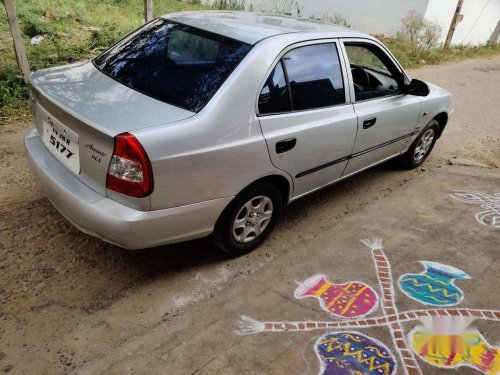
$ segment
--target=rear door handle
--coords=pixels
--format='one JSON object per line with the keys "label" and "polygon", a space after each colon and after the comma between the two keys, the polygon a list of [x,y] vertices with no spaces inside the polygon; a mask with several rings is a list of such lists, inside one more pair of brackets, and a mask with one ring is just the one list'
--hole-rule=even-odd
{"label": "rear door handle", "polygon": [[286,152],[294,148],[297,142],[296,138],[289,138],[291,139],[287,139],[277,142],[276,145],[276,153],[278,153],[278,154]]}
{"label": "rear door handle", "polygon": [[375,125],[377,119],[374,117],[372,118],[371,118],[364,120],[363,125],[363,129],[367,129]]}

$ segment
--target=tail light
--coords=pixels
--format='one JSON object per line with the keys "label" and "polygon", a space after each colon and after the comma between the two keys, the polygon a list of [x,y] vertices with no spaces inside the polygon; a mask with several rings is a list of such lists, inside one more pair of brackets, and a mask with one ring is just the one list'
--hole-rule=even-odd
{"label": "tail light", "polygon": [[131,133],[122,133],[114,137],[114,151],[108,171],[106,182],[107,188],[125,195],[136,197],[145,197],[151,194],[153,190],[153,178],[151,164],[149,159],[144,149],[137,139]]}

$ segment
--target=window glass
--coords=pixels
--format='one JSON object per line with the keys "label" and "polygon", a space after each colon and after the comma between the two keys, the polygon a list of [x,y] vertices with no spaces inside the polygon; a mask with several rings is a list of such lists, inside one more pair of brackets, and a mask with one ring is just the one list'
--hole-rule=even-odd
{"label": "window glass", "polygon": [[95,59],[94,63],[99,70],[128,87],[165,102],[197,113],[207,103],[230,74],[251,49],[250,45],[170,21],[159,19],[144,26]]}
{"label": "window glass", "polygon": [[292,94],[293,110],[303,110],[330,106],[345,103],[345,95],[340,63],[336,46],[332,43],[326,44],[319,44],[302,47],[293,50],[287,53],[283,58],[289,81]]}
{"label": "window glass", "polygon": [[167,51],[168,51],[168,59],[180,63],[186,64],[190,62],[195,63],[200,62],[215,63],[217,58],[219,45],[217,41],[213,40],[182,30],[173,30],[170,34]]}
{"label": "window glass", "polygon": [[399,85],[397,81],[394,77],[395,68],[388,60],[388,58],[383,51],[372,45],[345,45],[350,64],[351,72],[353,77],[356,101],[364,100],[391,95],[399,93]]}
{"label": "window glass", "polygon": [[291,106],[289,93],[281,61],[280,61],[271,73],[266,82],[259,96],[259,114],[279,113],[286,112],[291,110]]}

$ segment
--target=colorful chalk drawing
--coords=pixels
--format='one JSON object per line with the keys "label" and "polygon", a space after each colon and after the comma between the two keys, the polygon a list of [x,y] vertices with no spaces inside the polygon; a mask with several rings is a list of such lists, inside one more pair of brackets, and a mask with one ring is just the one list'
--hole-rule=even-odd
{"label": "colorful chalk drawing", "polygon": [[479,192],[469,191],[455,191],[450,195],[455,199],[470,204],[481,205],[479,206],[485,210],[478,212],[475,216],[476,220],[482,225],[489,226],[496,228],[500,228],[500,193],[490,195]]}
{"label": "colorful chalk drawing", "polygon": [[[320,361],[321,368],[319,374],[354,375],[394,374],[396,370],[396,358],[386,346],[373,338],[351,331],[377,327],[384,327],[389,330],[394,348],[399,358],[402,371],[405,375],[424,375],[416,358],[440,368],[457,368],[461,366],[468,366],[489,375],[498,375],[500,363],[499,349],[489,345],[477,330],[466,329],[476,320],[486,320],[500,322],[500,310],[473,309],[467,308],[444,308],[444,304],[437,308],[417,309],[400,312],[395,301],[394,285],[391,266],[383,250],[381,239],[372,240],[361,240],[369,248],[374,263],[381,295],[380,302],[382,312],[379,316],[349,319],[322,321],[258,321],[246,316],[241,317],[237,331],[238,335],[245,335],[263,332],[290,332],[322,330],[331,331],[318,339],[315,346],[315,351]],[[431,262],[422,262],[427,269],[423,274],[405,275],[413,278],[428,274],[432,267],[448,277],[443,279],[439,278],[450,292],[446,293],[447,303],[458,304],[463,298],[463,292],[452,284],[453,280],[470,278],[466,273],[453,267]],[[329,296],[325,296],[315,285],[330,289],[329,283],[323,275],[317,275],[300,284],[295,293],[296,298],[316,297],[325,311],[336,316],[328,307]],[[380,364],[385,363],[390,365],[380,368],[370,367],[369,353],[365,352],[370,345],[373,350],[377,347]],[[418,326],[406,337],[402,323],[419,322],[425,324]],[[422,303],[428,303],[432,298],[414,298],[413,289],[407,287],[406,295]],[[441,290],[428,288],[430,293],[434,292],[437,299],[441,298],[446,294]],[[375,310],[376,304],[362,314],[367,315]],[[353,361],[353,357],[360,360],[358,364]],[[440,357],[433,354],[438,353],[444,354]],[[348,283],[339,285],[345,288]],[[367,285],[367,290],[374,290]]]}
{"label": "colorful chalk drawing", "polygon": [[468,330],[456,335],[438,335],[431,332],[423,327],[417,327],[410,332],[408,338],[415,353],[424,361],[432,365],[440,368],[451,369],[465,366],[473,368],[485,374],[492,375],[500,374],[500,348],[496,348],[490,345],[477,330]]}
{"label": "colorful chalk drawing", "polygon": [[342,284],[334,284],[328,281],[324,275],[316,275],[299,284],[293,296],[297,299],[312,297],[318,298],[323,309],[334,316],[344,318],[356,318],[366,316],[375,310],[378,304],[378,296],[374,290],[367,284],[357,281],[353,281]]}
{"label": "colorful chalk drawing", "polygon": [[399,282],[399,286],[402,292],[412,299],[426,305],[441,306],[453,306],[458,304],[463,300],[464,296],[463,291],[454,285],[454,280],[459,280],[470,279],[470,276],[463,271],[457,268],[435,262],[421,261],[420,263],[426,268],[421,274],[405,274],[400,277]]}
{"label": "colorful chalk drawing", "polygon": [[315,345],[315,351],[321,363],[321,373],[334,375],[365,374],[371,374],[392,375],[396,373],[397,363],[391,351],[382,343],[374,339],[361,334],[357,332],[340,332],[328,334],[319,338]]}

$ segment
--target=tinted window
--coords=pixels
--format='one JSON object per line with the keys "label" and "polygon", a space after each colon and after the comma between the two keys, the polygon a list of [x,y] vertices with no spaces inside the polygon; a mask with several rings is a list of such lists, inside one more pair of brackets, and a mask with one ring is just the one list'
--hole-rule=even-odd
{"label": "tinted window", "polygon": [[286,112],[291,110],[290,98],[285,76],[281,62],[279,62],[268,78],[261,92],[259,99],[259,113],[264,114]]}
{"label": "tinted window", "polygon": [[330,106],[338,104],[345,103],[345,94],[340,64],[336,46],[331,44],[320,44],[307,46],[295,49],[286,54],[284,58],[285,67],[287,72],[291,90],[294,110],[303,110]]}
{"label": "tinted window", "polygon": [[375,46],[371,44],[346,44],[345,46],[349,60],[354,86],[356,101],[371,99],[381,97],[398,94],[399,92],[399,86],[397,77],[401,78],[401,76],[388,57],[385,53]]}
{"label": "tinted window", "polygon": [[186,64],[190,62],[193,63],[200,62],[211,63],[215,63],[217,59],[219,46],[219,42],[182,30],[173,30],[170,35],[167,51],[169,59],[178,63],[182,63]]}
{"label": "tinted window", "polygon": [[102,72],[129,87],[145,94],[166,102],[191,111],[197,112],[208,102],[225,80],[252,47],[250,45],[172,22],[160,19],[146,25],[95,59],[94,63]]}

